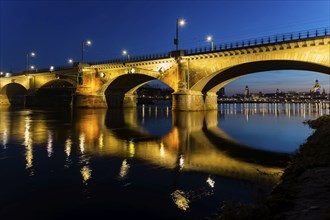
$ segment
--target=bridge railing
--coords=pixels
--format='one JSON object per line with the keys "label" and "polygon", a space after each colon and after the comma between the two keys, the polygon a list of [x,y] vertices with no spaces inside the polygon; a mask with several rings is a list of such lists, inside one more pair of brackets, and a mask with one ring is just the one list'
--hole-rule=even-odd
{"label": "bridge railing", "polygon": [[50,67],[36,68],[37,69],[27,71],[19,72],[12,73],[13,76],[17,76],[25,74],[33,74],[38,73],[53,72],[61,70],[66,70],[74,68],[74,66],[72,65],[67,65],[65,66],[53,66],[53,69],[50,69]]}
{"label": "bridge railing", "polygon": [[65,66],[54,66],[52,70],[49,68],[51,67],[45,68],[36,69],[35,71],[30,71],[30,73],[46,72],[52,72],[61,70],[72,69],[73,67],[73,65],[67,65]]}
{"label": "bridge railing", "polygon": [[[274,44],[278,43],[289,42],[300,40],[313,38],[317,37],[328,36],[330,35],[330,28],[329,27],[325,28],[312,29],[303,31],[273,35],[265,37],[247,39],[238,41],[231,42],[227,42],[222,44],[216,45],[212,48],[211,46],[197,48],[186,50],[186,55],[193,55],[208,52],[227,51],[225,50],[237,49],[246,47],[255,46]],[[171,54],[169,51],[168,53],[152,54],[139,56],[135,56],[128,58],[124,58],[105,60],[97,62],[89,62],[89,64],[94,65],[103,64],[118,63],[122,63],[136,61],[143,61],[156,59],[167,58],[171,58]]]}
{"label": "bridge railing", "polygon": [[109,64],[107,63],[121,63],[130,62],[139,61],[144,60],[142,61],[149,60],[167,58],[169,58],[171,53],[167,52],[168,53],[162,53],[152,54],[137,56],[133,56],[129,58],[123,58],[115,59],[105,60],[97,62],[89,62],[90,65]]}
{"label": "bridge railing", "polygon": [[194,49],[186,50],[186,54],[189,55],[197,54],[207,52],[226,51],[224,50],[237,49],[252,46],[256,46],[265,45],[295,41],[306,39],[305,40],[312,38],[326,36],[330,36],[330,29],[328,26],[327,28],[323,28],[307,30],[298,32],[287,33],[283,34],[273,35],[265,37],[256,38],[237,41],[231,42],[227,42],[222,44],[216,45],[212,48],[211,46],[195,48]]}

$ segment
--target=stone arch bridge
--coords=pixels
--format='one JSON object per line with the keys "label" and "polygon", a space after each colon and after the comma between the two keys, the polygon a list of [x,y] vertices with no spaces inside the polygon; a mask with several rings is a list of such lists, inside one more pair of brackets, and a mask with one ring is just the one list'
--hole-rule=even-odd
{"label": "stone arch bridge", "polygon": [[[159,55],[136,57],[129,59],[113,60],[96,63],[82,64],[80,63],[69,68],[57,68],[53,71],[45,70],[40,70],[34,73],[28,72],[9,77],[1,77],[0,90],[1,95],[0,102],[4,104],[49,105],[49,100],[55,101],[58,99],[48,97],[68,97],[67,102],[79,107],[136,107],[136,97],[134,92],[142,85],[152,80],[157,79],[163,82],[173,89],[172,104],[173,110],[192,111],[217,109],[217,97],[216,92],[222,87],[234,80],[245,75],[260,72],[274,70],[301,70],[312,71],[326,74],[330,74],[330,38],[329,29],[317,30],[286,34],[226,44],[213,48],[204,48],[192,50],[181,50]],[[74,97],[73,103],[70,97]]]}

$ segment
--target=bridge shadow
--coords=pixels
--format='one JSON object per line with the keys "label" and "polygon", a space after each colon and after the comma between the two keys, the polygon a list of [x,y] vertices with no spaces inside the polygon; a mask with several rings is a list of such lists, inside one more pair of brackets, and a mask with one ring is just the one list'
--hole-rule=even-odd
{"label": "bridge shadow", "polygon": [[125,109],[113,108],[115,109],[109,109],[107,110],[104,123],[107,128],[111,130],[111,133],[115,135],[117,139],[125,140],[129,141],[134,140],[134,142],[142,142],[158,140],[162,137],[152,134],[139,125],[137,120],[138,118],[137,113],[137,109],[133,108],[129,108]]}

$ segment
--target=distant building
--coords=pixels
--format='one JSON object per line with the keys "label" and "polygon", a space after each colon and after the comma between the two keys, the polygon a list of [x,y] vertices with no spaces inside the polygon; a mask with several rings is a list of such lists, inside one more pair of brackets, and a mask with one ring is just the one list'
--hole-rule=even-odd
{"label": "distant building", "polygon": [[224,98],[226,96],[225,93],[225,89],[223,86],[217,93],[218,97],[220,98]]}
{"label": "distant building", "polygon": [[244,97],[247,98],[249,98],[250,94],[248,86],[246,85],[244,93]]}
{"label": "distant building", "polygon": [[313,91],[314,94],[320,94],[321,92],[321,86],[319,85],[319,81],[317,80],[316,79],[315,84],[312,91]]}

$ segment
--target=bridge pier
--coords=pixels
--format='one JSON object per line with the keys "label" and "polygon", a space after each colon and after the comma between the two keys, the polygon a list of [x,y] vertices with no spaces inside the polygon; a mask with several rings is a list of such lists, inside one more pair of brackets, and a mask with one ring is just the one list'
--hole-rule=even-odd
{"label": "bridge pier", "polygon": [[105,95],[78,95],[74,96],[74,103],[73,101],[74,107],[93,108],[107,108],[107,103]]}
{"label": "bridge pier", "polygon": [[179,91],[172,94],[172,109],[175,111],[197,111],[212,110],[216,110],[218,109],[217,102],[217,97],[216,93],[207,93],[207,95],[202,94],[202,92],[190,90],[181,90],[183,91]]}
{"label": "bridge pier", "polygon": [[137,106],[137,102],[136,95],[134,94],[107,94],[106,96],[106,100],[108,108],[134,108]]}

